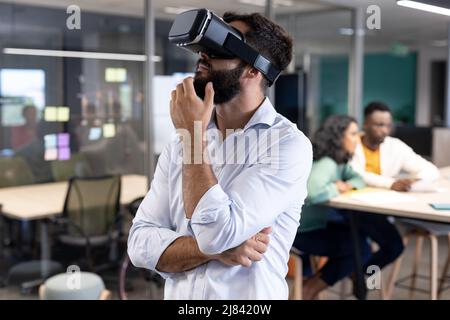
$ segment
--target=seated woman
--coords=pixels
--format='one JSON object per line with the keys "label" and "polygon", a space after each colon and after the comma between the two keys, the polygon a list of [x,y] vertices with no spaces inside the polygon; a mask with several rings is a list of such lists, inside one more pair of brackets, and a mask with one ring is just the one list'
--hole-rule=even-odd
{"label": "seated woman", "polygon": [[[306,254],[328,257],[327,263],[313,276],[304,281],[304,299],[314,299],[321,291],[352,274],[354,270],[353,247],[349,224],[346,211],[329,208],[321,204],[341,194],[354,189],[359,189],[365,186],[362,177],[357,174],[348,163],[354,152],[359,140],[358,126],[354,118],[344,115],[336,115],[328,118],[317,132],[313,140],[313,153],[314,161],[308,183],[308,195],[301,216],[300,226],[293,246]],[[364,271],[371,265],[375,265],[381,268],[394,260],[403,250],[402,240],[394,225],[389,222],[384,216],[361,213],[359,217],[360,246],[364,265]],[[368,236],[373,241],[377,243],[380,249],[372,257],[370,247],[367,241]]]}

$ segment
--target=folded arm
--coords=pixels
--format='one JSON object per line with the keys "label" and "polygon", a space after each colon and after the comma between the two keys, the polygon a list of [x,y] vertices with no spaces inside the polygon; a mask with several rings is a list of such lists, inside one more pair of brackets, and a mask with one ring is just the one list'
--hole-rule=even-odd
{"label": "folded arm", "polygon": [[[208,254],[216,254],[237,246],[254,235],[260,230],[273,224],[277,217],[284,209],[306,197],[306,182],[310,171],[312,159],[311,145],[297,135],[292,137],[287,137],[286,141],[280,142],[277,156],[271,157],[245,169],[227,187],[226,191],[218,184],[213,185],[201,197],[195,207],[190,223],[199,247],[202,252]],[[202,182],[198,182],[199,187],[204,186]]]}

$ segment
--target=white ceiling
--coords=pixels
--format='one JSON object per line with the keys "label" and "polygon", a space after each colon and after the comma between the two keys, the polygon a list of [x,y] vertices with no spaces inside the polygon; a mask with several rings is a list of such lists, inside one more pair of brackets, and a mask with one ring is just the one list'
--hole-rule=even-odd
{"label": "white ceiling", "polygon": [[[435,44],[445,45],[450,18],[398,6],[395,0],[286,0],[294,2],[292,7],[278,6],[275,11],[277,18],[293,35],[297,44],[297,52],[309,51],[321,53],[347,51],[350,47],[350,37],[339,34],[339,28],[351,28],[351,18],[350,11],[346,10],[336,11],[336,8],[362,6],[364,10],[370,5],[379,5],[381,9],[381,30],[367,32],[366,40],[366,50],[384,50],[394,43],[399,42],[406,45],[412,49],[422,46],[431,46]],[[138,0],[14,0],[10,1],[0,0],[0,2],[18,3],[64,8],[72,4],[78,5],[82,10],[124,15],[143,16],[144,8],[144,0]],[[207,7],[219,13],[229,10],[244,12],[263,12],[265,7],[246,4],[242,4],[239,0],[154,0],[156,16],[162,18],[173,19],[174,15],[165,13],[164,8],[169,7]],[[296,17],[286,18],[287,14],[295,15]]]}
{"label": "white ceiling", "polygon": [[398,41],[414,48],[420,46],[432,46],[434,41],[447,39],[450,21],[450,17],[398,6],[395,0],[323,0],[324,2],[336,5],[350,5],[363,7],[364,11],[370,5],[376,4],[380,6],[381,12],[381,30],[373,32],[366,37],[366,42],[369,47],[375,48]]}
{"label": "white ceiling", "polygon": [[[66,8],[70,5],[77,5],[83,10],[123,15],[144,16],[144,1],[142,0],[82,0],[8,0],[10,1],[0,0],[0,2],[5,2],[21,4],[29,4],[33,5]],[[168,7],[189,8],[197,8],[206,7],[218,13],[222,13],[229,10],[252,12],[264,12],[264,6],[245,4],[251,2],[260,3],[265,1],[263,0],[231,0],[224,0],[220,1],[214,0],[153,0],[156,11],[158,17],[166,17],[173,20],[174,15],[165,13],[164,8]],[[276,9],[278,13],[313,11],[329,8],[332,6],[323,4],[316,0],[306,0],[302,1],[294,0],[281,0],[281,2],[291,2],[292,6],[279,5]]]}

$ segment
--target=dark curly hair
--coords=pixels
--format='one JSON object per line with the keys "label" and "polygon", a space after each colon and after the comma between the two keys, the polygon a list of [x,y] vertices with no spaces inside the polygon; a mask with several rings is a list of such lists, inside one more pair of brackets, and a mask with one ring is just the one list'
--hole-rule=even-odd
{"label": "dark curly hair", "polygon": [[[279,70],[284,70],[289,64],[292,59],[292,54],[293,48],[292,39],[284,29],[280,26],[262,15],[258,13],[246,14],[239,14],[232,12],[226,12],[223,16],[224,21],[228,23],[235,21],[241,21],[247,24],[250,30],[244,34],[247,43],[256,50],[271,61]],[[268,85],[268,81],[265,79],[262,84],[265,89]]]}
{"label": "dark curly hair", "polygon": [[352,155],[343,149],[343,137],[346,130],[351,123],[357,123],[353,117],[345,115],[334,115],[327,118],[321,127],[317,131],[313,140],[313,159],[318,160],[327,156],[331,158],[339,164],[347,163],[351,158]]}

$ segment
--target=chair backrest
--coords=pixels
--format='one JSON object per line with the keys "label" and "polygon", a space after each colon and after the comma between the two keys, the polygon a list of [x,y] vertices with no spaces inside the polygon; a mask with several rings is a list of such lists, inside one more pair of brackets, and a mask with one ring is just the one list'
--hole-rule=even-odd
{"label": "chair backrest", "polygon": [[290,295],[289,299],[294,300],[302,300],[303,280],[303,266],[302,259],[299,252],[294,248],[292,248],[289,255],[288,268],[288,272],[286,278],[292,280],[293,283],[292,290],[290,290]]}
{"label": "chair backrest", "polygon": [[[64,207],[63,215],[71,221],[68,230],[69,235],[80,236],[95,236],[108,234],[119,216],[120,204],[121,180],[120,176],[106,176],[95,178],[82,178],[74,177],[69,180],[69,186]],[[79,226],[77,229],[73,225]]]}
{"label": "chair backrest", "polygon": [[89,164],[85,155],[80,153],[76,154],[73,154],[69,160],[60,161],[60,160],[51,162],[51,168],[53,177],[55,181],[68,181],[72,177],[87,177],[91,175],[91,170]]}
{"label": "chair backrest", "polygon": [[34,176],[29,166],[25,160],[21,157],[0,157],[0,187],[9,187],[22,185],[33,184],[34,182]]}
{"label": "chair backrest", "polygon": [[126,206],[129,212],[132,216],[133,217],[135,217],[136,214],[138,209],[144,198],[145,197],[139,197],[135,199],[130,203]]}

